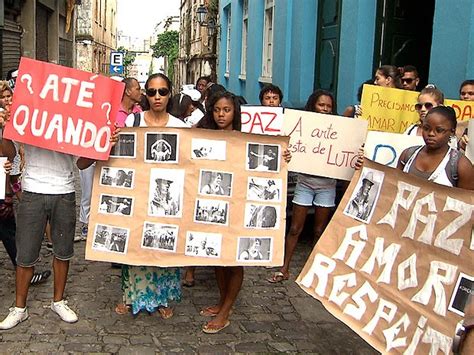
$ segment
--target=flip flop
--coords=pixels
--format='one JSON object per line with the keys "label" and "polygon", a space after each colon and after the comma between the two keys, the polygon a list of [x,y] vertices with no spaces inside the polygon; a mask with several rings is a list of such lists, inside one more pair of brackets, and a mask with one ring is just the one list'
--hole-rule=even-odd
{"label": "flip flop", "polygon": [[209,323],[207,323],[202,327],[202,331],[207,334],[214,334],[218,333],[230,325],[230,321],[228,319],[225,324],[221,326],[209,326]]}
{"label": "flip flop", "polygon": [[199,314],[202,316],[209,317],[215,317],[218,313],[211,310],[212,306],[208,306],[210,307],[206,307],[200,310]]}
{"label": "flip flop", "polygon": [[173,309],[169,307],[161,307],[157,309],[160,314],[161,318],[165,320],[170,318],[173,317],[174,313],[173,314]]}
{"label": "flip flop", "polygon": [[119,304],[115,307],[115,312],[120,315],[124,315],[130,312],[131,307],[130,306],[123,303]]}
{"label": "flip flop", "polygon": [[273,273],[273,275],[269,278],[267,280],[268,282],[273,283],[280,283],[284,281],[289,279],[289,276],[285,276],[283,273],[278,271],[278,272]]}
{"label": "flip flop", "polygon": [[194,287],[195,283],[195,281],[194,280],[190,281],[186,280],[183,280],[182,285],[182,286],[187,287]]}

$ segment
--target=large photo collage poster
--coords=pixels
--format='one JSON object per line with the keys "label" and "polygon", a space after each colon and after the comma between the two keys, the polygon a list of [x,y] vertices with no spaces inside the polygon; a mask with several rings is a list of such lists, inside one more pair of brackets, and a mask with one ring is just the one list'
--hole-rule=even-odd
{"label": "large photo collage poster", "polygon": [[122,129],[119,141],[112,151],[109,161],[96,163],[91,206],[90,226],[86,250],[86,259],[115,262],[133,265],[171,266],[202,265],[256,265],[275,266],[283,263],[286,210],[287,166],[282,157],[282,152],[287,148],[288,138],[197,129],[153,128]]}
{"label": "large photo collage poster", "polygon": [[462,319],[469,295],[474,291],[474,241],[472,233],[472,214],[474,210],[474,192],[466,190],[442,186],[376,163],[366,159],[363,169],[355,174],[333,218],[315,247],[296,281],[306,292],[319,300],[335,316],[344,322],[376,349],[385,354],[435,354],[440,353],[449,354],[457,322]]}

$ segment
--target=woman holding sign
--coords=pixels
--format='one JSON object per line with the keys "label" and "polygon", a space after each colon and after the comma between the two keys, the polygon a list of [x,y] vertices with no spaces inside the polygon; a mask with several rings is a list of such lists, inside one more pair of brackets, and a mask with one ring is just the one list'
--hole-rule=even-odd
{"label": "woman holding sign", "polygon": [[450,139],[455,132],[457,122],[455,111],[450,107],[440,106],[431,109],[424,118],[420,127],[425,145],[411,147],[404,150],[401,155],[398,163],[397,168],[427,180],[446,186],[463,188],[470,190],[474,190],[474,167],[467,158],[449,145]]}
{"label": "woman holding sign", "polygon": [[433,108],[444,104],[444,94],[432,84],[428,84],[420,93],[418,97],[418,101],[415,105],[415,108],[419,116],[419,120],[417,123],[410,125],[404,133],[405,134],[415,136],[422,136],[422,131],[421,127],[423,123],[423,120],[426,116],[429,110]]}
{"label": "woman holding sign", "polygon": [[[308,211],[313,205],[315,208],[315,217],[314,231],[315,239],[320,237],[329,221],[331,210],[335,205],[336,189],[336,179],[329,178],[298,173],[297,176],[297,182],[294,194],[291,225],[289,233],[286,237],[285,244],[285,252],[284,263],[280,271],[276,272],[267,279],[270,283],[278,283],[289,279],[289,266],[300,235],[303,229]],[[306,104],[305,110],[325,114],[336,114],[336,106],[334,98],[330,92],[323,90],[317,90],[310,95]]]}
{"label": "woman holding sign", "polygon": [[[202,332],[211,334],[220,332],[223,329],[230,325],[229,317],[237,296],[240,291],[243,280],[244,268],[241,266],[234,266],[230,267],[215,267],[215,272],[218,286],[220,293],[219,304],[203,308],[200,312],[200,315],[214,317],[202,327]],[[197,128],[202,128],[226,131],[241,130],[241,125],[240,104],[237,97],[233,93],[219,91],[210,97],[206,106],[206,113],[202,120],[197,124]],[[283,154],[283,158],[287,163],[291,159],[291,155],[287,149]]]}
{"label": "woman holding sign", "polygon": [[[150,312],[158,311],[163,319],[167,319],[173,317],[173,310],[168,303],[173,300],[177,301],[181,299],[180,268],[166,268],[143,266],[136,266],[122,265],[122,281],[123,303],[116,306],[115,311],[119,314],[126,314],[131,308],[133,315],[143,310]],[[137,115],[131,114],[125,120],[125,127],[187,127],[185,123],[168,113],[171,91],[171,83],[168,77],[162,74],[152,74],[145,83],[146,94],[150,109]]]}

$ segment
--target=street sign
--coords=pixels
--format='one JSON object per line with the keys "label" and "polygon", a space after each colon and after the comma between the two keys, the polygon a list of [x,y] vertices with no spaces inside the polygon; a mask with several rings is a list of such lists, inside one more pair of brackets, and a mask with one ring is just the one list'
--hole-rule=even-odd
{"label": "street sign", "polygon": [[124,69],[123,65],[124,59],[124,53],[122,52],[111,52],[110,59],[110,74],[115,74],[115,75],[124,73]]}
{"label": "street sign", "polygon": [[124,53],[122,52],[111,52],[110,63],[111,65],[116,66],[123,66],[124,58]]}
{"label": "street sign", "polygon": [[110,74],[122,74],[124,73],[124,69],[123,65],[110,65]]}

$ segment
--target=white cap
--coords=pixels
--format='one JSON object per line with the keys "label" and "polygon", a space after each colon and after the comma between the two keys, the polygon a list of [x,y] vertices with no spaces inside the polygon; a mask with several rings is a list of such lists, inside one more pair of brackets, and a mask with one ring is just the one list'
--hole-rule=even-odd
{"label": "white cap", "polygon": [[197,90],[195,88],[193,84],[186,84],[188,85],[183,85],[182,88],[181,93],[186,95],[190,97],[193,101],[198,101],[201,97],[201,93]]}
{"label": "white cap", "polygon": [[16,70],[11,73],[12,78],[16,78],[18,75],[18,70]]}
{"label": "white cap", "polygon": [[124,78],[123,78],[119,76],[111,76],[110,79],[120,82],[122,82]]}

